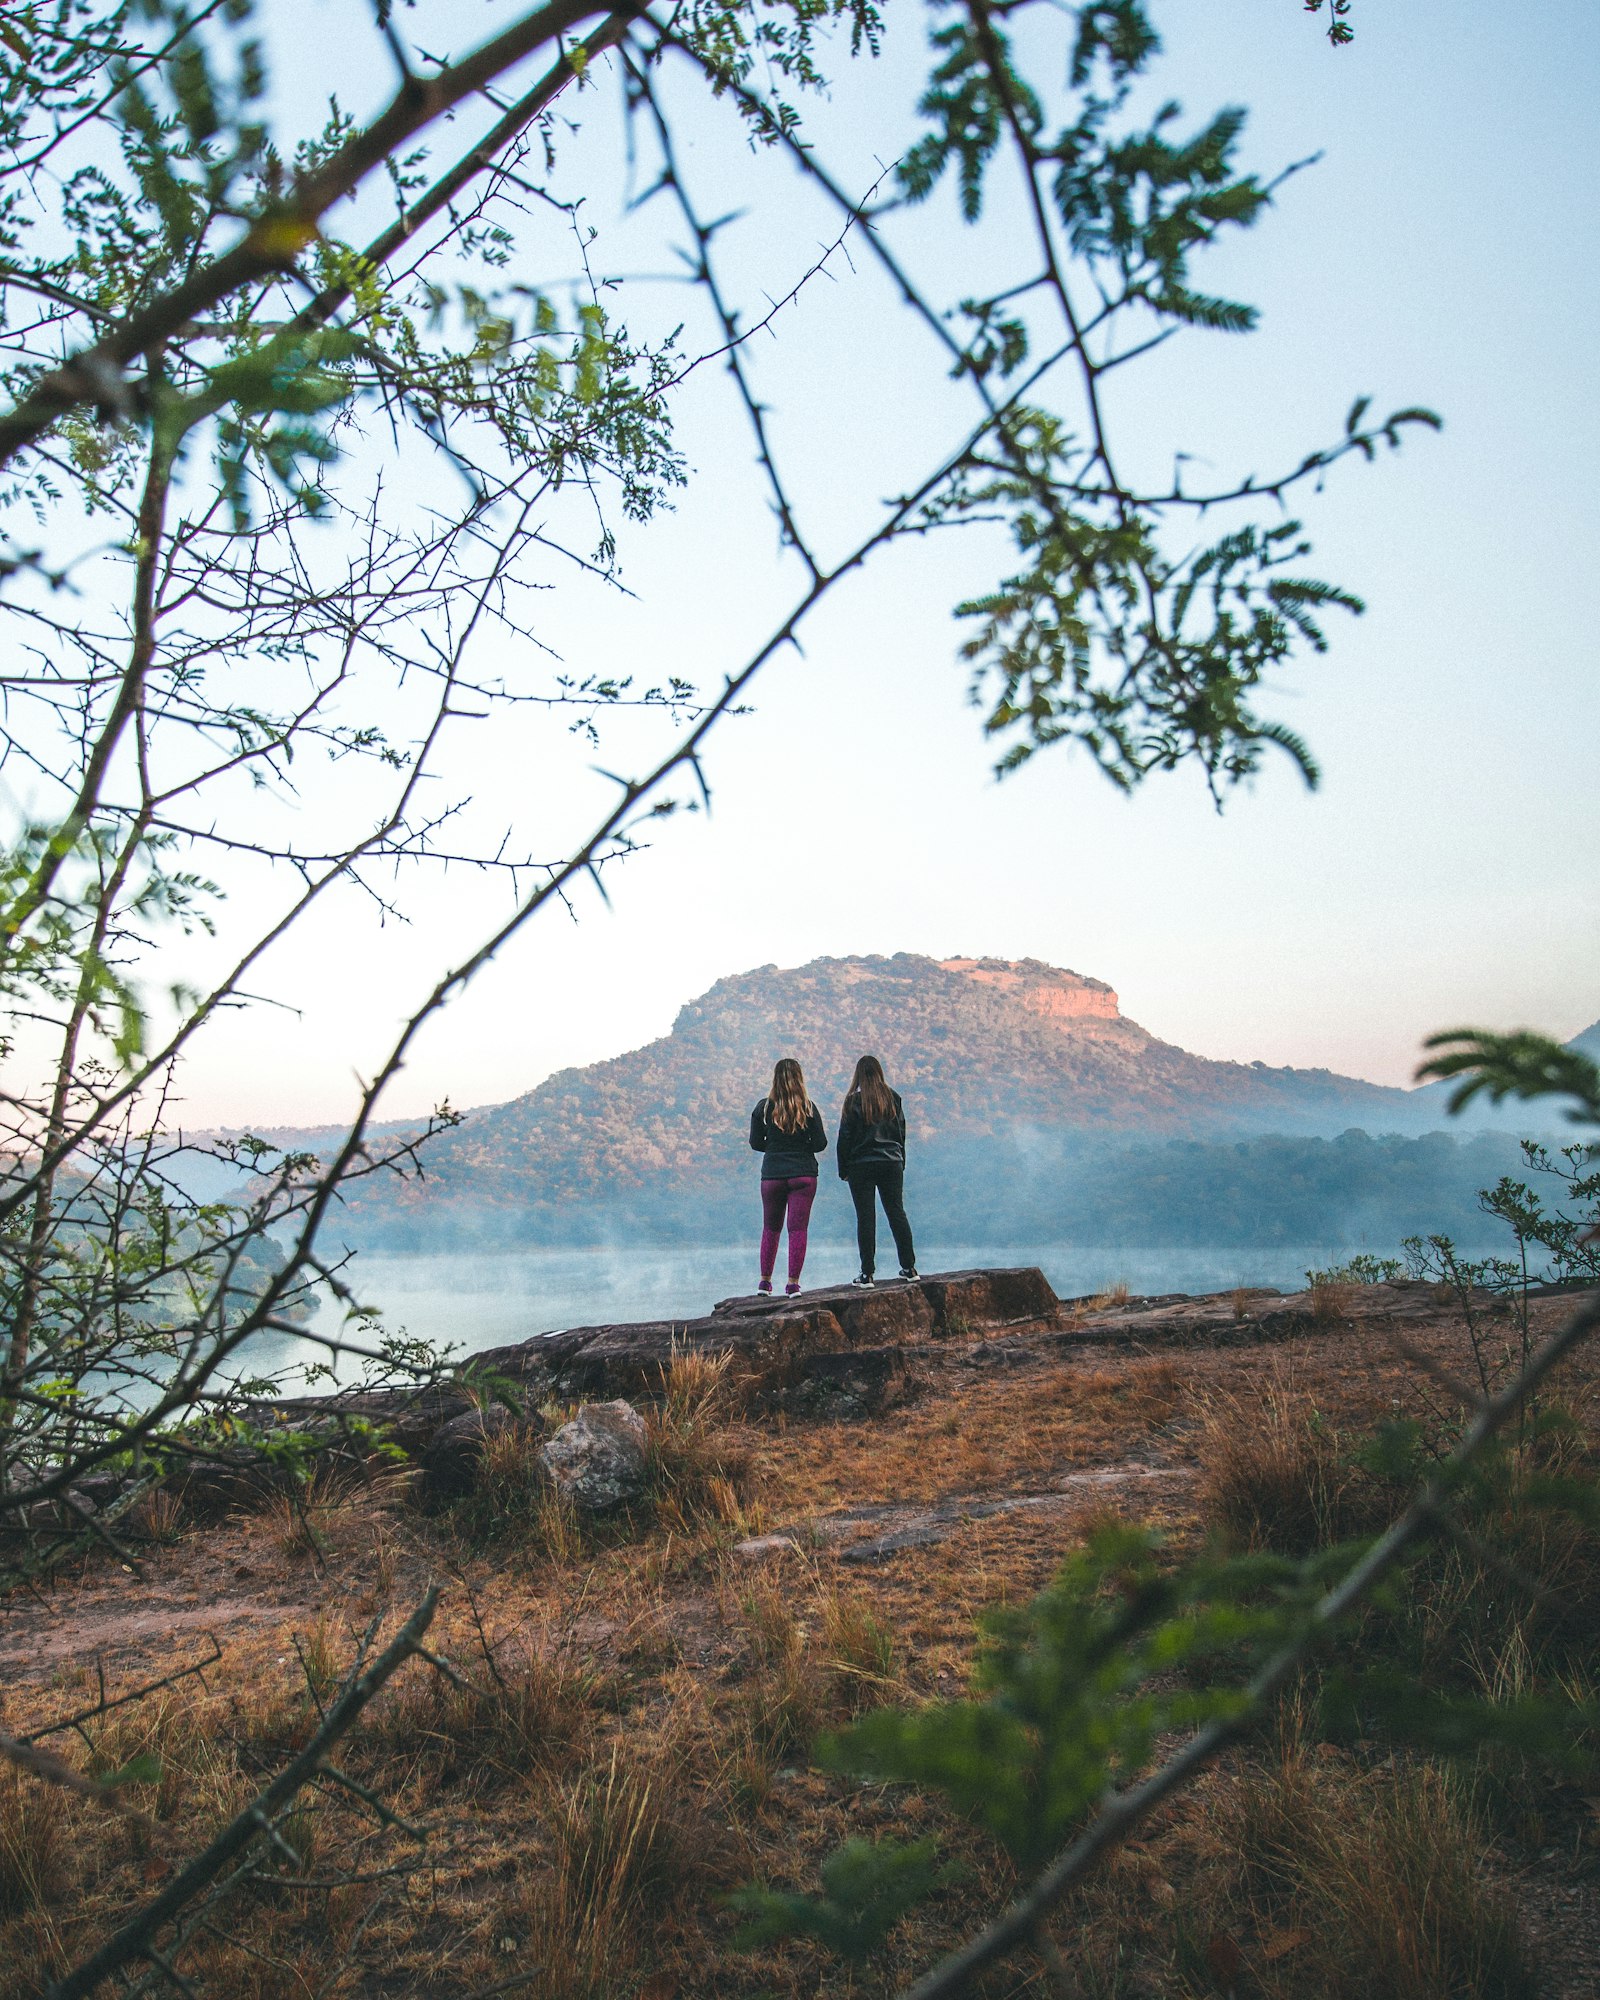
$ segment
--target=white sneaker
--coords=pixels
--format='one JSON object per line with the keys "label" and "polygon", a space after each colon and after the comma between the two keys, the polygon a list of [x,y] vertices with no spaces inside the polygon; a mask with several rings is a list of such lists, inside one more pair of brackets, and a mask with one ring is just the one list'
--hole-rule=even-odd
{"label": "white sneaker", "polygon": [[864,1289],[875,1289],[875,1278],[862,1273],[850,1282],[853,1288]]}
{"label": "white sneaker", "polygon": [[908,1282],[918,1280],[918,1271],[914,1268],[902,1268],[898,1274],[900,1279]]}

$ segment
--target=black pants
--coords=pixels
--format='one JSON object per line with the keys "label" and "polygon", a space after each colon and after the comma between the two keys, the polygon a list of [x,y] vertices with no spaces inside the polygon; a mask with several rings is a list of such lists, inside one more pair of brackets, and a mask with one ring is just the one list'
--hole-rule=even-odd
{"label": "black pants", "polygon": [[914,1244],[902,1197],[904,1173],[902,1164],[873,1163],[850,1169],[848,1180],[856,1212],[858,1244],[862,1275],[874,1276],[876,1247],[876,1195],[881,1195],[884,1211],[894,1239],[902,1270],[915,1269]]}

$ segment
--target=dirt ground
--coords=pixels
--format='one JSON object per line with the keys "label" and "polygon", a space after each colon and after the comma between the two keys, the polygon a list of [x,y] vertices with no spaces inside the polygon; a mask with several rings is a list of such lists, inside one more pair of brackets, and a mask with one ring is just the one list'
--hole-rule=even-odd
{"label": "dirt ground", "polygon": [[[1097,1337],[1092,1315],[1068,1338],[1044,1329],[998,1341],[947,1339],[916,1351],[914,1400],[875,1419],[825,1424],[724,1414],[718,1428],[743,1496],[719,1518],[668,1517],[573,1546],[474,1543],[418,1509],[405,1474],[316,1500],[315,1537],[281,1504],[202,1525],[162,1522],[129,1566],[103,1555],[0,1607],[0,1726],[15,1736],[216,1652],[214,1664],[154,1699],[189,1744],[212,1732],[234,1744],[228,1782],[172,1784],[149,1807],[185,1851],[281,1746],[305,1737],[308,1683],[332,1682],[363,1632],[392,1630],[433,1583],[444,1592],[430,1644],[470,1677],[554,1661],[587,1721],[561,1753],[494,1754],[473,1776],[459,1730],[397,1687],[375,1709],[385,1798],[427,1832],[426,1868],[343,1913],[272,1915],[197,1981],[200,1992],[419,1994],[615,1992],[630,1995],[886,1992],[997,1911],[1013,1882],[1006,1862],[916,1794],[848,1786],[809,1765],[802,1737],[868,1702],[952,1695],[966,1686],[979,1613],[1038,1592],[1094,1524],[1114,1517],[1155,1526],[1178,1553],[1204,1540],[1199,1443],[1209,1424],[1250,1421],[1266,1390],[1304,1402],[1337,1434],[1389,1415],[1438,1411],[1469,1366],[1462,1329],[1443,1308],[1394,1328],[1355,1304],[1294,1340],[1171,1348]],[[846,1833],[937,1830],[968,1867],[964,1888],[902,1926],[891,1956],[863,1974],[841,1973],[809,1946],[751,1957],[731,1951],[722,1893],[751,1876],[814,1885],[816,1864]],[[650,1929],[581,1976],[549,1965],[549,1881],[562,1882],[561,1814],[617,1785],[620,1754],[670,1788],[695,1865],[623,1921]],[[47,1971],[73,1962],[171,1871],[163,1848],[70,1804],[66,1858],[28,1894],[0,1892],[0,1994],[36,1993]],[[1488,1876],[1512,1891],[1549,2000],[1600,1997],[1600,1800],[1564,1786],[1528,1839],[1492,1838],[1481,1857]],[[1276,1992],[1245,1952],[1240,1967],[1171,1973],[1133,1955],[1120,1985],[1077,1974],[1076,1992]],[[1562,1390],[1577,1406],[1593,1405],[1600,1358],[1579,1357]],[[985,1991],[1049,1991],[1032,1960]],[[795,1709],[786,1737],[750,1693],[758,1685]],[[1567,1310],[1553,1299],[1535,1306],[1537,1331]],[[48,1739],[82,1763],[85,1740]]]}

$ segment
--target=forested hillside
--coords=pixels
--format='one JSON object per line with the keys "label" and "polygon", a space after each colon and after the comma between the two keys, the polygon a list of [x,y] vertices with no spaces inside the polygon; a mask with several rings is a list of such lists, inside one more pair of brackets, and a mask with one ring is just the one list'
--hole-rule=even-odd
{"label": "forested hillside", "polygon": [[[1489,1170],[1451,1142],[1378,1144],[1364,1135],[1419,1132],[1414,1095],[1321,1071],[1210,1061],[1163,1042],[1121,1013],[1115,992],[1103,982],[1034,961],[934,960],[905,953],[891,958],[823,959],[792,971],[769,967],[724,979],[681,1011],[669,1036],[613,1060],[559,1073],[517,1100],[476,1112],[429,1147],[424,1181],[374,1183],[352,1195],[348,1223],[359,1237],[399,1244],[417,1237],[579,1240],[622,1226],[720,1235],[742,1216],[758,1169],[746,1146],[747,1119],[778,1055],[797,1055],[831,1126],[856,1056],[877,1052],[908,1103],[914,1180],[937,1227],[1067,1240],[1189,1243],[1300,1240],[1319,1214],[1336,1229],[1339,1216],[1404,1214],[1406,1228],[1442,1226]],[[1281,1135],[1286,1154],[1265,1146],[1264,1134]]]}

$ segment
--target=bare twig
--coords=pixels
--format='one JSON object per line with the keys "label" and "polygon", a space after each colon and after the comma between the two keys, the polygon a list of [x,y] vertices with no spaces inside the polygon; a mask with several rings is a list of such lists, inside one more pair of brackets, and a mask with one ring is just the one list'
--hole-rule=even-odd
{"label": "bare twig", "polygon": [[348,1680],[308,1744],[233,1821],[128,1923],[92,1955],[50,1988],[45,2000],[82,2000],[113,1973],[137,1958],[159,1963],[155,1940],[162,1929],[200,1896],[228,1866],[267,1830],[296,1793],[325,1770],[326,1753],[349,1731],[371,1700],[395,1672],[420,1650],[438,1601],[438,1587],[432,1587],[381,1655]]}

